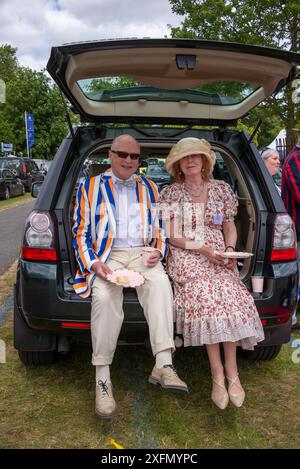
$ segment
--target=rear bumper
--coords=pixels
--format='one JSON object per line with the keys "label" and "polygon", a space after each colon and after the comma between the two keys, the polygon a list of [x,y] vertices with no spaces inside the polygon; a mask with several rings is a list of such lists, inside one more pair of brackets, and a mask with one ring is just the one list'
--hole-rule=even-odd
{"label": "rear bumper", "polygon": [[[57,334],[62,333],[72,335],[89,331],[91,299],[81,299],[74,293],[69,285],[63,285],[64,276],[59,264],[53,264],[20,260],[17,275],[16,301],[23,317],[30,328],[38,330],[51,331]],[[289,341],[291,326],[291,316],[297,305],[298,279],[297,262],[291,262],[285,269],[281,269],[281,276],[266,279],[265,290],[263,294],[254,297],[265,330],[266,340],[259,345],[278,345]],[[130,335],[139,335],[147,332],[147,327],[143,312],[136,295],[135,290],[125,289],[124,294],[124,309],[125,317],[123,330]],[[68,323],[84,323],[84,327],[67,327]],[[245,285],[250,289],[250,280]]]}
{"label": "rear bumper", "polygon": [[[34,329],[74,335],[84,332],[89,331],[91,306],[91,298],[83,299],[76,295],[71,286],[67,284],[63,285],[63,274],[59,265],[55,264],[36,262],[32,262],[20,260],[18,266],[16,288],[16,303],[24,319],[30,328]],[[143,312],[136,295],[135,290],[127,289],[124,293],[124,311],[125,315],[124,326],[128,331],[131,336],[136,330],[138,334],[147,332],[147,326]],[[84,323],[85,327],[72,327],[72,323],[79,323]],[[70,322],[70,328],[65,326]]]}
{"label": "rear bumper", "polygon": [[292,320],[291,316],[290,318],[287,322],[287,323],[272,327],[264,327],[265,339],[261,342],[257,345],[259,346],[270,346],[279,345],[290,342]]}

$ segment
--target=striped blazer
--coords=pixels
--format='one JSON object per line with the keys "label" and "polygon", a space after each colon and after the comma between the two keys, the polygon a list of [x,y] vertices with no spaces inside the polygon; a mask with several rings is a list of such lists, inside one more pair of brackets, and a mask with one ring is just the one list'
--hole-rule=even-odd
{"label": "striped blazer", "polygon": [[295,225],[296,232],[297,238],[297,242],[300,242],[300,145],[296,145],[290,152],[287,156],[284,163],[282,172],[281,191],[281,195],[287,211],[291,217]]}
{"label": "striped blazer", "polygon": [[[113,244],[116,232],[114,189],[111,170],[110,169],[101,175],[89,178],[80,184],[77,193],[74,212],[73,239],[73,245],[78,266],[73,285],[76,293],[81,297],[85,298],[91,295],[91,288],[95,275],[91,269],[92,261],[99,260],[104,263],[108,260]],[[137,203],[139,204],[144,243],[158,249],[164,258],[166,251],[166,239],[158,213],[158,193],[157,186],[146,177],[134,175],[134,180],[136,184],[136,191]]]}

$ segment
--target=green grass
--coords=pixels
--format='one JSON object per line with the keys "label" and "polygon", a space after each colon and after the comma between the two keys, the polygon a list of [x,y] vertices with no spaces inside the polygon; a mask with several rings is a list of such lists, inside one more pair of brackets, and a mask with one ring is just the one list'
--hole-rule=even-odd
{"label": "green grass", "polygon": [[7,208],[20,205],[26,202],[34,200],[31,195],[31,193],[27,193],[27,191],[24,196],[21,196],[13,197],[7,200],[0,200],[0,211],[6,208]]}
{"label": "green grass", "polygon": [[7,296],[11,293],[13,284],[14,284],[16,276],[17,261],[15,261],[6,271],[1,277],[0,275],[0,307],[4,302]]}
{"label": "green grass", "polygon": [[224,411],[218,410],[210,400],[211,388],[209,366],[204,350],[197,348],[179,349],[176,354],[175,363],[182,379],[186,380],[190,388],[190,393],[186,395],[168,393],[155,386],[148,384],[147,379],[153,365],[153,359],[150,353],[141,346],[126,346],[118,347],[112,369],[112,379],[119,415],[108,421],[98,420],[94,414],[94,367],[90,364],[91,354],[90,345],[82,340],[75,342],[69,355],[60,357],[54,365],[46,367],[26,367],[22,365],[13,347],[12,324],[12,313],[0,330],[0,338],[6,341],[7,349],[7,364],[0,364],[0,448],[113,448],[110,438],[127,448],[300,448],[300,418],[299,414],[300,364],[294,364],[291,358],[293,350],[289,345],[285,345],[281,354],[274,361],[253,363],[239,359],[240,377],[246,391],[246,400],[243,408],[237,409],[231,405]]}

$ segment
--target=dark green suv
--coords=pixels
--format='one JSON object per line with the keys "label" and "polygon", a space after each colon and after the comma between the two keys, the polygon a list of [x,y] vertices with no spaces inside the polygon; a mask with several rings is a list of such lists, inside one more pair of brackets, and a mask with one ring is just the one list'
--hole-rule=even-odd
{"label": "dark green suv", "polygon": [[42,182],[44,179],[44,174],[39,168],[35,162],[31,159],[26,157],[21,157],[11,156],[9,157],[1,158],[1,163],[3,168],[13,168],[18,179],[20,179],[26,191],[30,193],[32,185],[35,182]]}
{"label": "dark green suv", "polygon": [[[53,48],[48,64],[48,71],[82,119],[82,125],[70,130],[70,134],[63,140],[41,189],[33,211],[26,221],[16,280],[14,316],[14,342],[25,365],[51,363],[57,352],[67,351],[69,337],[89,332],[91,298],[82,299],[75,294],[72,284],[76,269],[71,232],[75,195],[80,179],[103,172],[107,167],[107,155],[112,141],[116,136],[124,133],[133,135],[140,143],[144,162],[149,161],[148,168],[150,177],[153,158],[163,161],[173,144],[183,137],[195,137],[208,139],[217,155],[214,177],[228,181],[238,198],[239,206],[236,221],[238,236],[237,250],[253,252],[253,257],[240,261],[238,265],[241,278],[251,292],[251,276],[256,275],[265,277],[263,293],[253,293],[265,332],[265,339],[254,351],[246,352],[251,359],[273,359],[279,352],[282,344],[290,341],[291,317],[297,303],[298,275],[295,230],[281,199],[253,141],[247,133],[234,128],[238,120],[247,114],[249,110],[280,89],[294,78],[300,55],[290,52],[259,47],[192,40],[163,39],[121,40],[72,44]],[[145,319],[134,290],[126,288],[124,300],[125,318],[121,338],[128,341],[145,339],[147,329]],[[165,177],[163,166],[154,170]],[[147,172],[146,166],[139,171]]]}

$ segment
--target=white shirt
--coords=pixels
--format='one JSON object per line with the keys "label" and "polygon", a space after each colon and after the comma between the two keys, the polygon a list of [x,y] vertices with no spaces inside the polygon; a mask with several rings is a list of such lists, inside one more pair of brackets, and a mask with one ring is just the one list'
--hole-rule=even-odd
{"label": "white shirt", "polygon": [[[126,180],[118,179],[112,172],[112,178],[115,191],[115,203],[116,209],[115,213],[116,223],[116,237],[113,244],[113,247],[129,247],[144,246],[144,241],[142,235],[142,230],[140,210],[136,195],[136,183],[134,180],[134,175]],[[126,183],[130,185],[126,187]]]}

